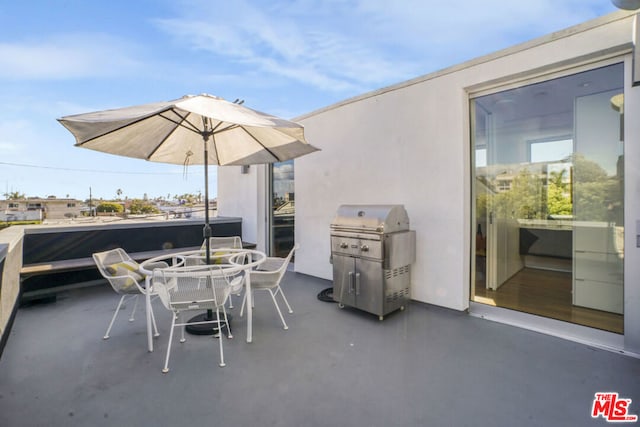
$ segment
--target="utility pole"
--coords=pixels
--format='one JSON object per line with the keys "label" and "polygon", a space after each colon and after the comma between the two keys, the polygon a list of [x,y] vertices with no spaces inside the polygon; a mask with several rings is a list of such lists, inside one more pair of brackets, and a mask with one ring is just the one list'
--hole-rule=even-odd
{"label": "utility pole", "polygon": [[93,217],[92,201],[92,191],[90,186],[89,188],[90,194],[89,201],[90,217]]}

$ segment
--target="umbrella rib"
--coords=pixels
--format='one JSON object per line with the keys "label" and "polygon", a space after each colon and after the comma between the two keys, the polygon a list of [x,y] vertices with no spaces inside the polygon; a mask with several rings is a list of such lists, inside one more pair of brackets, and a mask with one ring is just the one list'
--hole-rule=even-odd
{"label": "umbrella rib", "polygon": [[258,144],[266,151],[271,155],[279,162],[281,161],[279,157],[271,150],[268,148],[262,143],[250,132],[243,126],[238,126],[244,131]]}
{"label": "umbrella rib", "polygon": [[217,131],[217,129],[224,123],[222,122],[218,122],[218,124],[210,130],[210,134],[212,139],[212,146],[215,153],[217,163],[220,164],[220,160],[219,153],[217,148],[217,144],[215,142],[215,134],[221,131]]}
{"label": "umbrella rib", "polygon": [[[157,115],[165,117],[161,114],[167,111],[172,110],[172,107],[168,107],[167,109],[160,111],[156,111],[150,114],[149,114],[127,123],[121,126],[98,135],[92,136],[91,138],[76,144],[77,146],[81,146],[85,144],[108,135],[119,131],[125,128],[136,124],[153,117]],[[64,118],[60,120],[63,121]]]}
{"label": "umbrella rib", "polygon": [[[159,149],[170,136],[175,132],[178,127],[182,127],[193,132],[197,133],[201,133],[192,123],[187,120],[188,114],[184,116],[180,115],[175,109],[171,108],[170,110],[183,120],[177,121],[160,113],[159,116],[177,125],[170,130],[159,142],[151,152],[146,156],[146,160],[149,160]],[[193,127],[193,129],[183,125],[185,121],[191,126]]]}
{"label": "umbrella rib", "polygon": [[219,133],[231,130],[232,129],[239,127],[243,127],[241,125],[237,124],[228,124],[230,125],[221,129],[217,129],[225,122],[220,122],[216,127],[212,129],[212,132],[215,133]]}
{"label": "umbrella rib", "polygon": [[[174,119],[166,116],[161,113],[159,116],[179,126],[198,134],[202,135],[204,133],[198,129],[195,125],[188,120],[188,116],[192,113],[189,113],[183,116],[175,109],[171,108],[170,110],[176,115],[181,118],[180,122]],[[185,122],[190,126],[185,126],[184,123]],[[164,112],[169,111],[168,109]]]}

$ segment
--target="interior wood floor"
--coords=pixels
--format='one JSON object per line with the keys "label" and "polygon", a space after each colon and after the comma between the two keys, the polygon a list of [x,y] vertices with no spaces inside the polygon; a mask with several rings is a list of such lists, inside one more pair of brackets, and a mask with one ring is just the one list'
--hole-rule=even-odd
{"label": "interior wood floor", "polygon": [[551,271],[538,269],[525,268],[511,278],[496,291],[485,289],[484,276],[476,281],[475,294],[476,302],[487,303],[494,302],[496,306],[520,311],[617,333],[622,334],[624,326],[623,316],[618,314],[576,306],[572,305],[572,286],[571,273]]}

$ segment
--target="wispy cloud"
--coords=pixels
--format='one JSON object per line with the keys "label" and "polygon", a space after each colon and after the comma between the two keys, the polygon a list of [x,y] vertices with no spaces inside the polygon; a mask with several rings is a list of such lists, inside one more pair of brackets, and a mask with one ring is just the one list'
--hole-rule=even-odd
{"label": "wispy cloud", "polygon": [[[318,21],[313,19],[313,8],[306,9],[302,17],[300,7],[287,10],[275,3],[267,11],[262,7],[254,7],[248,2],[239,1],[211,9],[208,2],[191,2],[186,16],[156,21],[160,28],[192,49],[241,64],[253,72],[257,70],[276,76],[303,83],[320,89],[338,92],[360,90],[405,75],[410,66],[387,59],[378,52],[354,38],[346,37],[335,29],[323,26],[324,20]],[[243,17],[239,21],[236,16]]]}
{"label": "wispy cloud", "polygon": [[299,82],[322,90],[336,92],[357,92],[415,77],[450,65],[593,18],[614,9],[610,4],[603,5],[603,0],[571,0],[560,2],[549,0],[524,3],[504,0],[453,2],[418,0],[391,2],[384,0],[319,0],[273,1],[267,6],[250,1],[217,2],[190,0],[186,6],[180,8],[176,18],[155,20],[161,30],[191,49],[244,66],[247,72],[261,72]]}
{"label": "wispy cloud", "polygon": [[[464,49],[477,49],[482,47],[482,43],[489,43],[511,37],[529,38],[559,30],[573,24],[577,24],[615,9],[607,0],[569,0],[565,1],[547,0],[538,0],[526,3],[502,0],[495,0],[452,2],[413,0],[407,0],[400,2],[390,2],[379,0],[357,0],[357,9],[364,19],[375,24],[376,31],[391,43],[402,41],[403,45],[408,47]],[[515,40],[510,40],[510,44],[514,44]]]}
{"label": "wispy cloud", "polygon": [[136,58],[133,47],[124,41],[112,36],[99,34],[67,34],[38,39],[0,43],[0,78],[9,79],[19,79],[54,80],[101,77],[125,75],[139,68],[141,64]]}

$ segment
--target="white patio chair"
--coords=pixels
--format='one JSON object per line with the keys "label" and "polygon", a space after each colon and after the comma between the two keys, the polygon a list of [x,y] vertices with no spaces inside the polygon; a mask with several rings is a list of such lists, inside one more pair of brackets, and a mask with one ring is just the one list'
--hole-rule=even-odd
{"label": "white patio chair", "polygon": [[[241,237],[237,236],[216,237],[209,237],[210,249],[212,252],[213,257],[211,261],[214,264],[229,264],[229,257],[224,257],[224,251],[221,249],[243,249]],[[204,257],[199,257],[187,259],[187,265],[205,265]],[[242,288],[242,282],[232,292],[239,296]],[[234,309],[233,302],[230,294],[229,299],[229,308]],[[204,256],[204,251],[206,251],[206,239],[202,244],[201,248]],[[236,256],[235,261],[237,262],[240,260]],[[220,251],[215,251],[216,249],[220,249]]]}
{"label": "white patio chair", "polygon": [[[130,323],[134,321],[138,300],[138,296],[144,295],[149,291],[153,296],[153,289],[145,289],[145,276],[139,269],[139,264],[135,261],[121,248],[117,248],[111,250],[95,253],[92,255],[98,269],[101,274],[110,284],[116,293],[120,294],[121,296],[103,339],[108,339],[111,330],[117,316],[122,306],[126,299],[133,299],[134,304],[129,319]],[[148,265],[150,269],[168,267],[167,263],[161,262]],[[155,337],[159,335],[157,328],[153,311],[151,311],[151,316],[153,324]]]}
{"label": "white patio chair", "polygon": [[[176,268],[156,269],[153,275],[153,285],[164,306],[173,313],[169,338],[163,373],[167,373],[174,330],[175,327],[181,326],[181,343],[185,342],[185,326],[196,324],[211,324],[213,329],[217,329],[218,333],[213,337],[219,337],[220,359],[220,366],[225,367],[224,359],[222,329],[226,326],[228,338],[232,338],[224,305],[233,287],[243,280],[244,275],[243,268],[239,266],[202,265]],[[206,321],[191,322],[183,318],[183,313],[194,310],[215,310],[216,315],[214,319]],[[221,323],[220,309],[222,309],[224,323]]]}
{"label": "white patio chair", "polygon": [[[231,236],[227,237],[209,237],[210,248],[212,255],[211,264],[229,264],[228,257],[224,257],[224,251],[219,251],[219,253],[213,252],[217,249],[242,249],[242,239],[238,236]],[[186,264],[187,266],[196,265],[205,265],[206,245],[206,238],[202,244],[200,250],[202,251],[201,255],[188,258]]]}
{"label": "white patio chair", "polygon": [[[209,240],[211,249],[225,248],[240,249],[242,248],[242,242],[241,237],[237,236],[230,236],[226,237],[210,237]],[[202,243],[201,249],[206,249],[206,241]]]}
{"label": "white patio chair", "polygon": [[[296,243],[286,258],[272,257],[267,257],[264,263],[259,266],[257,270],[251,270],[250,275],[251,287],[252,291],[261,290],[268,291],[271,297],[282,322],[284,330],[288,330],[288,326],[286,323],[276,299],[276,295],[280,294],[286,305],[289,313],[294,313],[280,286],[280,283],[286,271],[288,265],[295,251],[300,246]],[[245,292],[241,309],[240,316],[243,315],[247,297]],[[252,298],[253,302],[256,299]]]}

